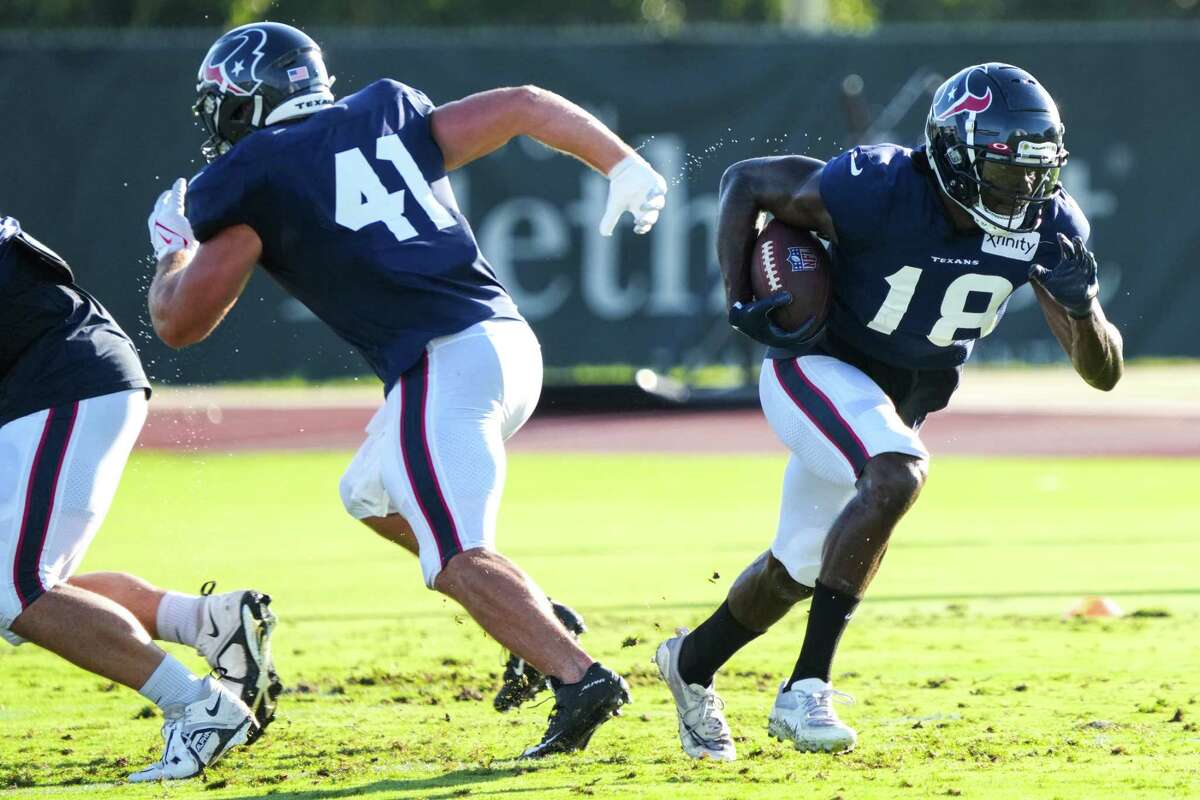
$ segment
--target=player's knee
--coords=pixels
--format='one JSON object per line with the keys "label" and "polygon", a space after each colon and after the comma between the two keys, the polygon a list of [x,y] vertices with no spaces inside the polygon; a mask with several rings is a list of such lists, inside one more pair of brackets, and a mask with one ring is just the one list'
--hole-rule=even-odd
{"label": "player's knee", "polygon": [[429,584],[436,591],[452,596],[462,586],[493,567],[492,552],[484,548],[472,548],[457,552],[449,557]]}
{"label": "player's knee", "polygon": [[912,505],[918,497],[927,477],[928,468],[926,460],[898,453],[885,453],[870,459],[859,481],[859,493],[874,505],[902,512]]}
{"label": "player's knee", "polygon": [[790,606],[810,596],[812,592],[812,588],[794,580],[785,565],[777,559],[773,554],[769,554],[764,572],[765,585],[773,600],[780,603]]}

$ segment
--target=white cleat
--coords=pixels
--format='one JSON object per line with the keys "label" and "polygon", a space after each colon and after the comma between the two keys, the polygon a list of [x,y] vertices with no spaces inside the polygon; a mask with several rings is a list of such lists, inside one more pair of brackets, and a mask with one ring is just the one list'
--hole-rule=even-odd
{"label": "white cleat", "polygon": [[255,723],[249,708],[234,694],[210,678],[205,678],[205,688],[209,690],[203,698],[187,705],[172,706],[165,709],[162,733],[165,744],[164,754],[159,761],[129,776],[130,783],[185,779],[197,776],[235,746],[245,743]]}
{"label": "white cleat", "polygon": [[736,760],[736,750],[729,726],[723,714],[724,702],[715,691],[715,682],[707,688],[685,682],[678,671],[679,650],[688,631],[680,627],[677,636],[659,644],[654,659],[662,679],[668,686],[674,698],[678,717],[680,741],[686,754],[693,758],[732,761]]}
{"label": "white cleat", "polygon": [[854,702],[851,696],[834,690],[830,684],[817,678],[809,678],[795,682],[789,690],[785,681],[781,687],[769,717],[768,734],[778,740],[792,742],[798,751],[842,753],[853,749],[857,740],[856,732],[839,719],[833,707],[834,699],[849,703]]}
{"label": "white cleat", "polygon": [[257,723],[250,736],[251,744],[274,719],[277,699],[283,688],[274,667],[271,651],[271,636],[277,620],[270,608],[270,597],[250,589],[205,596],[202,617],[202,624],[196,648],[220,678],[221,683],[250,708]]}

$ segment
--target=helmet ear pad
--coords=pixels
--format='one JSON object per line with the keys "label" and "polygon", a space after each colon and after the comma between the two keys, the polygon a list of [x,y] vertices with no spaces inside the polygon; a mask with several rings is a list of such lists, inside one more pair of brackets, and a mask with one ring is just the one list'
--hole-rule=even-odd
{"label": "helmet ear pad", "polygon": [[229,122],[239,125],[244,125],[248,126],[251,124],[253,115],[253,107],[251,103],[242,102],[235,104],[229,114]]}
{"label": "helmet ear pad", "polygon": [[958,149],[948,145],[940,135],[934,134],[933,138],[927,141],[927,155],[942,188],[951,198],[961,205],[971,208],[979,199],[979,184],[970,178],[970,165],[964,154]]}

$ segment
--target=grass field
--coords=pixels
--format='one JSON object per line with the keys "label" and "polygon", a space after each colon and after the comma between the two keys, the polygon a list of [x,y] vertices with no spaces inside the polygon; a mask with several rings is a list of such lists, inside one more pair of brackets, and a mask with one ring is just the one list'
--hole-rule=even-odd
{"label": "grass field", "polygon": [[[253,798],[661,797],[666,798],[1181,798],[1200,794],[1200,542],[1197,538],[1200,461],[937,460],[923,499],[902,525],[874,589],[844,639],[836,684],[859,699],[842,714],[860,733],[859,749],[842,757],[800,755],[766,738],[765,720],[777,682],[789,672],[803,631],[803,609],[738,655],[719,679],[742,758],[734,764],[691,763],[678,750],[673,709],[649,662],[655,644],[676,625],[694,625],[720,600],[737,571],[770,540],[783,464],[780,458],[514,456],[501,521],[501,544],[554,595],[584,611],[592,628],[585,641],[593,653],[629,677],[636,704],[599,732],[586,753],[526,765],[510,758],[540,736],[550,704],[500,717],[490,709],[502,654],[462,613],[422,587],[415,560],[343,517],[335,489],[346,453],[220,456],[139,454],[130,465],[118,501],[84,568],[127,569],[168,586],[192,591],[211,578],[224,590],[250,584],[272,594],[282,620],[275,640],[279,669],[288,687],[276,724],[256,747],[235,752],[199,782],[134,788],[120,783],[127,773],[158,757],[158,722],[138,695],[76,670],[33,647],[0,650],[0,797]],[[1076,598],[1092,593],[1112,595],[1133,617],[1064,622],[1061,614]]]}

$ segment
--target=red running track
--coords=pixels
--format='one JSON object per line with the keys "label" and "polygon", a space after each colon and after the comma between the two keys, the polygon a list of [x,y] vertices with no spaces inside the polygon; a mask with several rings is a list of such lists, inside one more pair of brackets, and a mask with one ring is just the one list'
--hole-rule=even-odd
{"label": "red running track", "polygon": [[[921,434],[933,454],[1200,457],[1200,417],[1125,414],[1009,413],[981,411],[959,412],[949,411],[930,417]],[[679,453],[783,453],[758,410],[642,412],[571,416],[537,415],[509,444],[516,452]],[[364,428],[374,410],[360,407],[289,408],[210,408],[206,410],[153,409],[139,446],[156,449],[222,451],[356,448],[362,442]]]}

